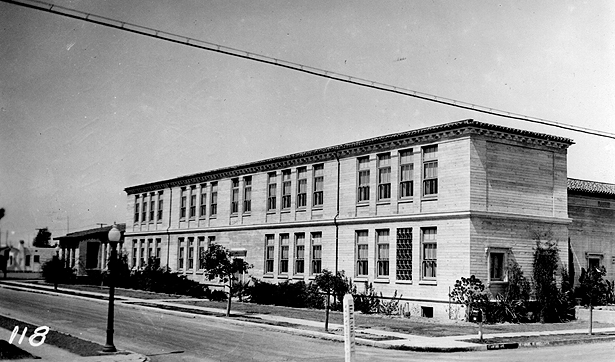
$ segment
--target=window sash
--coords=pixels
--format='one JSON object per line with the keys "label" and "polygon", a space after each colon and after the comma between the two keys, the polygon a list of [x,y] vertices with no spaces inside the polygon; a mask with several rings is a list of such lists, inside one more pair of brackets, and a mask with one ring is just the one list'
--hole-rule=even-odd
{"label": "window sash", "polygon": [[495,281],[504,281],[504,253],[498,252],[490,253],[490,280]]}
{"label": "window sash", "polygon": [[206,204],[207,194],[205,193],[201,193],[200,198],[200,214],[201,216],[205,216],[206,214]]}
{"label": "window sash", "polygon": [[217,191],[212,191],[211,196],[210,215],[211,216],[216,215],[217,213]]}
{"label": "window sash", "polygon": [[423,242],[423,259],[422,264],[423,268],[423,278],[436,278],[437,260],[437,243],[431,242]]}

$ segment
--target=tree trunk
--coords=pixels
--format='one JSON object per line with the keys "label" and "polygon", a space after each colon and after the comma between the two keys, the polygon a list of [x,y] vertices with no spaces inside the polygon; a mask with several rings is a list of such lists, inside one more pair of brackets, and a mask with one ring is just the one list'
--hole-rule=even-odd
{"label": "tree trunk", "polygon": [[228,289],[229,287],[228,295],[227,308],[226,312],[226,316],[229,317],[230,315],[231,306],[232,290],[232,278],[229,278],[229,282]]}
{"label": "tree trunk", "polygon": [[594,334],[592,333],[593,315],[593,306],[590,300],[589,309],[589,335],[590,335]]}
{"label": "tree trunk", "polygon": [[326,309],[325,322],[325,331],[328,332],[329,313],[329,311],[330,295],[328,291],[327,293],[326,306],[325,311]]}

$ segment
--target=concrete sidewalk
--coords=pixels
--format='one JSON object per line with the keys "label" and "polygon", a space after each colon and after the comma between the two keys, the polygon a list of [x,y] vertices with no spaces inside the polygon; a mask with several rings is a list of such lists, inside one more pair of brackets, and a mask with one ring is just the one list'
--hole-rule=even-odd
{"label": "concrete sidewalk", "polygon": [[[415,335],[369,328],[356,329],[356,343],[380,348],[440,352],[475,351],[519,347],[518,343],[511,343],[481,344],[468,342],[468,340],[477,339],[477,334],[457,336],[433,337]],[[330,333],[314,330],[323,328],[323,322],[292,318],[266,314],[248,314],[233,310],[232,315],[249,318],[249,321],[230,318],[225,320],[231,323],[249,325],[257,324],[261,327],[288,333],[330,340],[343,341],[343,326],[339,324],[329,324]],[[177,302],[177,299],[145,299],[126,297],[119,297],[116,303],[137,309],[142,308],[167,313],[204,318],[213,318],[220,320],[219,315],[225,314],[225,310],[217,308],[194,306]],[[487,334],[483,335],[484,339],[494,338],[544,336],[551,335],[576,334],[587,334],[587,329],[562,330],[533,332],[515,332]],[[60,295],[64,291],[69,291],[79,298],[96,298],[103,303],[106,293],[84,292],[59,288]],[[24,282],[0,282],[0,286],[9,284],[12,288],[27,289],[32,289],[32,285]],[[529,346],[559,344],[579,343],[579,339],[554,343],[542,343],[538,344],[530,342],[523,344]],[[37,285],[35,289],[39,292],[55,294],[52,286]],[[615,327],[608,328],[594,328],[595,333],[615,332]],[[608,337],[596,338],[597,341],[615,339],[615,334],[612,338]],[[203,299],[183,298],[182,301],[199,300]],[[274,325],[282,322],[288,326]],[[595,340],[589,339],[588,343]]]}

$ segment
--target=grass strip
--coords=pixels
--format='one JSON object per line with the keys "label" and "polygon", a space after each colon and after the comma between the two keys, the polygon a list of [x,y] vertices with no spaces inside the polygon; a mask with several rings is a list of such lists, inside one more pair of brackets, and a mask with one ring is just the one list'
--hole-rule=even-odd
{"label": "grass strip", "polygon": [[[87,341],[56,331],[50,329],[46,336],[45,342],[44,343],[52,345],[83,357],[103,355],[102,350],[103,346],[89,341]],[[28,327],[23,343],[28,343],[27,338],[32,335],[38,326],[11,318],[0,315],[0,327],[12,331],[17,325],[19,328],[18,334],[15,338],[13,342],[18,341],[25,326]],[[40,336],[35,340],[40,342]]]}
{"label": "grass strip", "polygon": [[39,359],[39,357],[34,356],[26,351],[25,351],[18,347],[13,344],[9,344],[6,340],[0,340],[0,360],[5,360],[28,359]]}

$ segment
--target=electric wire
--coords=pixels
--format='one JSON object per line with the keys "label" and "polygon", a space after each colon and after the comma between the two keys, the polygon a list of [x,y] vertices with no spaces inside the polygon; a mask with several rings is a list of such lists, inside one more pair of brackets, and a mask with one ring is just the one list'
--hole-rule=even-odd
{"label": "electric wire", "polygon": [[43,11],[133,33],[192,47],[267,64],[341,82],[401,95],[449,106],[468,110],[499,117],[534,123],[607,138],[615,139],[615,133],[611,133],[530,116],[444,97],[344,74],[317,68],[302,64],[283,60],[214,43],[200,40],[152,28],[142,26],[64,7],[35,0],[0,0],[0,1]]}

